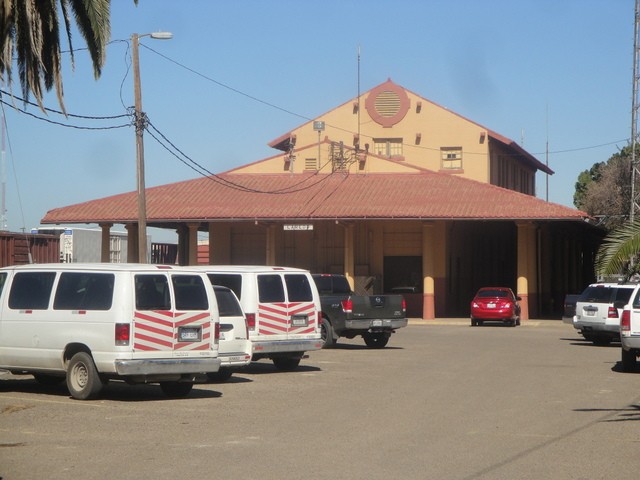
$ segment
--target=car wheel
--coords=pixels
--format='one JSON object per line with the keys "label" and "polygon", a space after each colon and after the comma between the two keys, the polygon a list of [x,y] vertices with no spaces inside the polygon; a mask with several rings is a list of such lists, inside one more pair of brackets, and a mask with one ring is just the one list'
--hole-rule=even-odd
{"label": "car wheel", "polygon": [[471,318],[471,325],[472,327],[477,326],[477,321],[475,319]]}
{"label": "car wheel", "polygon": [[170,381],[166,382],[160,382],[160,386],[163,392],[167,397],[172,398],[179,398],[187,396],[191,391],[193,387],[193,382],[183,382]]}
{"label": "car wheel", "polygon": [[622,370],[625,372],[632,372],[636,370],[637,366],[636,351],[634,350],[629,350],[621,349],[621,358]]}
{"label": "car wheel", "polygon": [[99,375],[92,358],[87,352],[79,352],[74,355],[69,362],[67,368],[67,376],[66,378],[67,386],[72,397],[81,400],[91,399],[96,397],[103,387],[103,383]]}
{"label": "car wheel", "polygon": [[321,325],[321,338],[323,342],[323,348],[332,348],[335,344],[334,331],[330,322],[326,317],[323,317]]}
{"label": "car wheel", "polygon": [[365,343],[369,348],[384,348],[387,344],[390,336],[391,335],[385,332],[367,332],[362,335]]}
{"label": "car wheel", "polygon": [[294,357],[276,357],[272,359],[274,365],[278,370],[285,371],[293,371],[298,367],[300,362],[300,358]]}

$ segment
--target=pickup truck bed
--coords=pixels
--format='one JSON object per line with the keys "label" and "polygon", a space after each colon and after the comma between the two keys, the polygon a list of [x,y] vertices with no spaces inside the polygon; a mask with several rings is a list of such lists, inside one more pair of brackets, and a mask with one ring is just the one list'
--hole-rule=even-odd
{"label": "pickup truck bed", "polygon": [[343,275],[327,274],[314,274],[313,277],[319,292],[322,310],[322,336],[325,343],[325,348],[333,346],[339,337],[352,338],[362,336],[366,345],[372,348],[381,348],[385,347],[392,333],[398,329],[407,325],[406,310],[406,304],[402,295],[355,295],[351,290],[347,280]]}

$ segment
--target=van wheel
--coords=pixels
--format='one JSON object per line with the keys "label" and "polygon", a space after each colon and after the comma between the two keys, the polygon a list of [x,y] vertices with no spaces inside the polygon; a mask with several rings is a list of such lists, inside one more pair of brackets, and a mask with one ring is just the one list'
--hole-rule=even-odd
{"label": "van wheel", "polygon": [[39,384],[47,386],[55,386],[60,384],[65,381],[65,377],[63,376],[49,375],[51,374],[34,373],[33,375],[35,379]]}
{"label": "van wheel", "polygon": [[321,325],[321,338],[323,342],[323,348],[332,348],[335,344],[334,332],[331,324],[327,318],[324,316]]}
{"label": "van wheel", "polygon": [[160,382],[160,386],[163,392],[167,397],[172,398],[179,398],[187,396],[191,391],[193,387],[193,382],[181,382],[172,381],[168,382]]}
{"label": "van wheel", "polygon": [[209,372],[206,374],[209,380],[216,382],[225,382],[232,377],[233,371],[227,368],[218,370],[217,372]]}
{"label": "van wheel", "polygon": [[621,358],[622,370],[625,372],[634,372],[637,366],[636,357],[636,350],[627,350],[621,349]]}
{"label": "van wheel", "polygon": [[385,332],[367,332],[362,335],[366,345],[371,348],[384,348],[387,344],[390,336],[391,335]]}
{"label": "van wheel", "polygon": [[293,371],[298,367],[300,362],[300,358],[294,357],[276,357],[272,359],[275,367],[279,370],[284,371]]}
{"label": "van wheel", "polygon": [[79,352],[74,355],[68,363],[66,380],[68,389],[73,398],[81,400],[85,400],[94,398],[99,394],[103,387],[103,383],[99,375],[92,358],[87,352]]}

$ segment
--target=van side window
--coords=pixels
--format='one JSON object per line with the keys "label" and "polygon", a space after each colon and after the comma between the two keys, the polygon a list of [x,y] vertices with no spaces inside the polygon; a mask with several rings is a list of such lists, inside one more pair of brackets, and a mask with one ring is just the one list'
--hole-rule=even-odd
{"label": "van side window", "polygon": [[264,275],[258,275],[257,279],[259,295],[259,302],[264,303],[284,302],[285,298],[283,284],[280,275],[268,274]]}
{"label": "van side window", "polygon": [[212,273],[214,274],[207,274],[213,286],[214,285],[219,285],[224,286],[231,289],[236,295],[240,300],[242,291],[242,276],[238,274],[222,274]]}
{"label": "van side window", "polygon": [[53,310],[109,310],[112,304],[114,283],[115,278],[113,274],[86,272],[62,272],[60,278],[54,299]]}
{"label": "van side window", "polygon": [[175,294],[176,310],[207,310],[209,306],[206,289],[201,277],[196,275],[172,275],[172,281]]}
{"label": "van side window", "polygon": [[6,272],[2,272],[1,274],[0,272],[0,295],[1,295],[5,285],[7,277],[7,273]]}
{"label": "van side window", "polygon": [[313,301],[312,290],[307,275],[299,274],[285,274],[285,282],[287,286],[288,298],[289,302],[309,301]]}
{"label": "van side window", "polygon": [[166,276],[150,274],[148,275],[140,274],[135,276],[135,286],[136,310],[170,310],[171,308],[168,282]]}
{"label": "van side window", "polygon": [[55,277],[55,272],[20,272],[15,274],[12,284],[9,296],[9,308],[14,309],[24,309],[43,310],[48,308],[52,287]]}

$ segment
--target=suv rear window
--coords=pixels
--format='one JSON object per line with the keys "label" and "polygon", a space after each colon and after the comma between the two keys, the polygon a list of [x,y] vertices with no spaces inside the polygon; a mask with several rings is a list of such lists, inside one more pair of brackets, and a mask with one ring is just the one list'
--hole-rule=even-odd
{"label": "suv rear window", "polygon": [[625,287],[597,286],[588,286],[581,295],[578,301],[580,302],[597,303],[611,304],[617,301],[622,301],[627,302],[629,299],[633,290],[633,286]]}
{"label": "suv rear window", "polygon": [[230,289],[218,287],[214,287],[220,317],[225,317],[244,316],[240,305]]}

